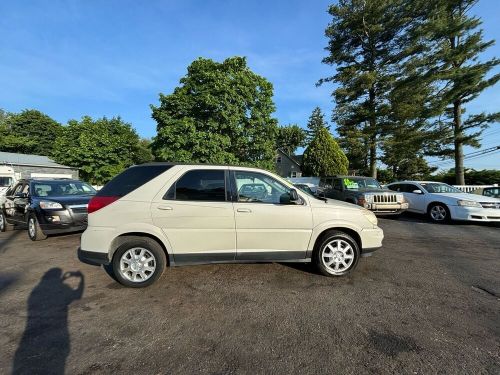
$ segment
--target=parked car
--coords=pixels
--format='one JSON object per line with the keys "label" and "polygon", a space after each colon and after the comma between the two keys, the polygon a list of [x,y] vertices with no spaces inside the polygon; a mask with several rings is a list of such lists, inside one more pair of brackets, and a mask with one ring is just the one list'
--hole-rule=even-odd
{"label": "parked car", "polygon": [[310,184],[302,184],[298,183],[300,184],[293,184],[296,188],[312,196],[316,195],[314,193],[309,185]]}
{"label": "parked car", "polygon": [[472,194],[465,193],[458,189],[445,183],[420,181],[402,181],[389,184],[388,188],[394,191],[403,193],[406,199],[409,203],[409,211],[420,213],[427,214],[432,221],[437,222],[444,222],[450,220],[481,221],[488,222],[500,221],[500,199]]}
{"label": "parked car", "polygon": [[378,215],[397,215],[402,213],[408,208],[408,204],[405,200],[403,194],[395,193],[387,188],[383,188],[377,180],[369,177],[353,176],[333,176],[321,178],[319,187],[325,197],[347,202],[361,206],[372,211]]}
{"label": "parked car", "polygon": [[139,287],[150,285],[160,277],[167,265],[172,266],[207,263],[256,262],[282,261],[313,262],[321,273],[328,276],[339,276],[347,274],[355,268],[361,256],[366,256],[382,245],[383,232],[377,225],[377,219],[371,211],[342,202],[321,200],[297,190],[288,182],[269,172],[253,168],[204,165],[185,165],[165,163],[151,163],[129,168],[104,186],[89,203],[89,225],[82,235],[78,256],[83,263],[110,265],[117,280],[126,286]]}
{"label": "parked car", "polygon": [[474,194],[476,194],[491,197],[496,198],[500,198],[500,187],[496,186],[491,186],[493,187],[488,187],[480,188],[472,192]]}
{"label": "parked car", "polygon": [[10,229],[15,225],[27,225],[29,238],[34,241],[44,239],[51,234],[80,231],[84,230],[87,225],[87,206],[90,199],[97,193],[90,185],[78,180],[54,179],[21,179],[12,187],[8,191],[4,202],[0,208],[0,232]]}

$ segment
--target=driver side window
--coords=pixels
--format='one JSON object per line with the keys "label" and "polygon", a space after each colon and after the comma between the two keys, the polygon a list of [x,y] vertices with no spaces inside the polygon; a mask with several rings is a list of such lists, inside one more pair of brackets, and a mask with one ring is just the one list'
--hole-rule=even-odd
{"label": "driver side window", "polygon": [[277,204],[286,203],[287,197],[289,199],[289,193],[290,189],[276,180],[264,174],[254,172],[238,171],[234,172],[235,177],[238,202],[255,203],[266,203]]}

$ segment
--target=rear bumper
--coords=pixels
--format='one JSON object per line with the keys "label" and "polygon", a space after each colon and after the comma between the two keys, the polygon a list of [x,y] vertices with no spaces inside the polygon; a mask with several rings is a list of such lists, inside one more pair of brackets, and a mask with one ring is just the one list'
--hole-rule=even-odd
{"label": "rear bumper", "polygon": [[98,266],[103,265],[108,265],[110,262],[108,256],[108,254],[88,251],[82,250],[80,247],[77,252],[78,256],[78,259],[82,262],[86,264]]}

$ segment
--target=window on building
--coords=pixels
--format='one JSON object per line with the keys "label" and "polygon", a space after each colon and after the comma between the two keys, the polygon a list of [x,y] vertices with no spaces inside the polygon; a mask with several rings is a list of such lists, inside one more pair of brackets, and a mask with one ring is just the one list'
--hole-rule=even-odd
{"label": "window on building", "polygon": [[282,157],[281,156],[277,156],[276,161],[276,163],[281,163],[282,161]]}

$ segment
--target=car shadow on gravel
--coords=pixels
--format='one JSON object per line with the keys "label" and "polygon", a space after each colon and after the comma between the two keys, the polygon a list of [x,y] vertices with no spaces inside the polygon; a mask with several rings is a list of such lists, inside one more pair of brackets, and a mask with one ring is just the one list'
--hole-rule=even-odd
{"label": "car shadow on gravel", "polygon": [[[69,305],[82,297],[84,286],[84,277],[80,271],[63,273],[60,268],[52,268],[45,273],[40,281],[31,292],[28,301],[28,315],[25,329],[15,355],[11,374],[64,374],[67,356],[70,352],[70,337],[68,327],[68,315]],[[66,280],[77,286],[73,289]]]}

